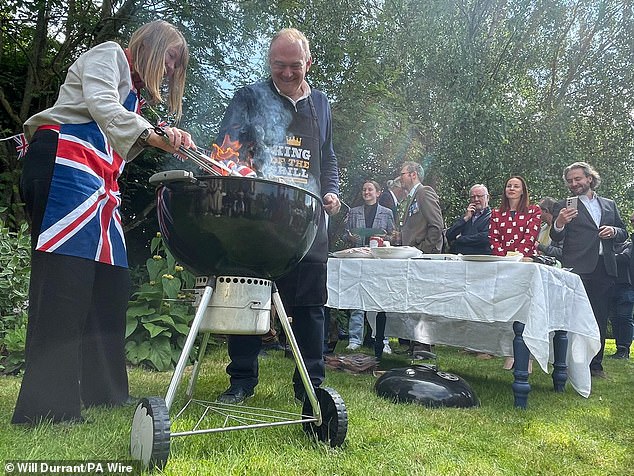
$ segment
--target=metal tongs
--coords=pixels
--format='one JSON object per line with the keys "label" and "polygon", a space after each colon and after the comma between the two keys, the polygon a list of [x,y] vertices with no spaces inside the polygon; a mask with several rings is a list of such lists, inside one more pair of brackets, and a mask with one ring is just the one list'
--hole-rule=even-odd
{"label": "metal tongs", "polygon": [[[217,170],[220,169],[230,175],[242,177],[239,173],[232,169],[231,169],[221,162],[214,159],[196,150],[180,146],[178,151],[198,165],[202,169],[211,175],[219,176],[223,175]],[[154,132],[158,135],[164,138],[164,140],[169,141],[169,140],[165,131],[161,126],[154,127]]]}

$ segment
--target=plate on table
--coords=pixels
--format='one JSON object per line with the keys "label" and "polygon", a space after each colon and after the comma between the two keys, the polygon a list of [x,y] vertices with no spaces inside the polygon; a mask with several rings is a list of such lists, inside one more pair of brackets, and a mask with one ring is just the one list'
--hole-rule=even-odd
{"label": "plate on table", "polygon": [[517,262],[521,261],[524,255],[520,254],[518,255],[503,256],[485,255],[461,255],[461,259],[464,261],[470,261],[493,262],[504,261]]}
{"label": "plate on table", "polygon": [[331,253],[331,256],[337,258],[374,258],[370,251],[370,247],[358,247],[356,248],[351,248],[343,250],[338,251]]}
{"label": "plate on table", "polygon": [[461,256],[460,255],[452,254],[423,254],[420,256],[416,257],[416,259],[434,260],[438,260],[457,261],[461,260]]}
{"label": "plate on table", "polygon": [[395,247],[389,246],[391,247],[380,247],[370,248],[370,251],[375,258],[384,259],[401,259],[416,258],[422,256],[423,254],[420,250],[414,247],[407,246],[403,246]]}

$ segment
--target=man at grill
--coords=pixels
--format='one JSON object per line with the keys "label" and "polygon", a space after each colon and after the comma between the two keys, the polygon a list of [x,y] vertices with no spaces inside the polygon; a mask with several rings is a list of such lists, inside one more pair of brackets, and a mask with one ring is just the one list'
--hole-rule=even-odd
{"label": "man at grill", "polygon": [[[271,75],[268,79],[247,86],[237,91],[228,108],[221,124],[215,147],[222,150],[224,144],[239,142],[239,160],[253,166],[259,174],[269,178],[276,178],[309,190],[322,197],[324,212],[330,215],[338,212],[340,208],[338,183],[339,179],[337,162],[332,143],[331,111],[327,98],[322,92],[310,87],[305,78],[312,64],[308,39],[296,29],[283,29],[275,35],[270,44],[268,58]],[[326,375],[323,357],[324,307],[326,300],[326,286],[328,243],[326,228],[326,215],[321,213],[316,239],[307,254],[294,270],[276,282],[288,315],[292,317],[293,330],[313,386],[320,387]],[[258,354],[261,347],[261,336],[231,335],[228,339],[228,351],[231,361],[227,368],[231,386],[217,398],[219,402],[237,404],[253,394],[258,381]],[[303,401],[306,394],[297,369],[293,377],[295,397]]]}

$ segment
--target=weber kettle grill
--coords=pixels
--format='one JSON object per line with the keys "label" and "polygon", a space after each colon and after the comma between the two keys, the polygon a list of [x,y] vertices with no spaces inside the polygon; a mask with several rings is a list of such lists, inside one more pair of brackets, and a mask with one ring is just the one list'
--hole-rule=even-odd
{"label": "weber kettle grill", "polygon": [[[169,171],[153,175],[149,182],[157,186],[157,209],[160,229],[166,245],[177,260],[198,275],[197,282],[198,291],[196,313],[165,397],[143,397],[136,407],[131,430],[131,456],[146,466],[162,468],[168,460],[171,438],[244,429],[300,424],[307,434],[334,447],[342,445],[347,434],[347,412],[343,400],[335,390],[325,387],[313,388],[299,349],[274,281],[292,270],[307,252],[315,238],[322,205],[318,197],[298,187],[269,180],[231,176],[196,176],[186,171]],[[282,326],[293,354],[307,397],[303,404],[302,413],[293,413],[212,402],[194,398],[196,383],[210,334],[264,334],[269,330],[271,301],[275,306]],[[186,392],[186,404],[172,419],[170,414],[194,341],[200,332],[203,337]],[[219,426],[207,428],[208,422],[219,421]],[[181,428],[190,422],[192,428]]]}

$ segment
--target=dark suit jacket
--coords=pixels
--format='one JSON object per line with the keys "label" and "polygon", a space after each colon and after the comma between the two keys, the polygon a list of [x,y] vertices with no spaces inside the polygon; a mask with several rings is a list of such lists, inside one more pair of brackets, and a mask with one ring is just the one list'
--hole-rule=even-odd
{"label": "dark suit jacket", "polygon": [[489,221],[491,214],[491,210],[488,206],[483,212],[475,221],[469,220],[465,222],[462,216],[456,219],[452,226],[446,232],[446,236],[452,252],[469,255],[476,254],[491,255],[491,249],[488,236],[489,226]]}
{"label": "dark suit jacket", "polygon": [[380,195],[378,201],[379,205],[383,206],[392,210],[395,220],[398,220],[398,203],[395,199],[393,195],[390,191],[386,189]]}
{"label": "dark suit jacket", "polygon": [[632,254],[632,240],[628,240],[623,243],[618,243],[615,245],[615,249],[618,273],[615,283],[626,285],[631,285],[634,281],[634,262]]}
{"label": "dark suit jacket", "polygon": [[[551,238],[556,241],[563,241],[562,266],[573,269],[576,274],[585,274],[592,273],[596,268],[599,257],[599,245],[598,228],[589,212],[581,200],[578,200],[578,216],[565,226],[562,231],[557,232],[553,223],[550,234]],[[602,213],[600,225],[615,226],[616,236],[610,239],[602,240],[604,261],[607,273],[611,276],[617,277],[617,267],[614,248],[614,243],[623,242],[627,237],[625,225],[621,219],[615,201],[602,197],[598,197]],[[554,221],[565,204],[565,199],[554,205],[553,213]]]}

